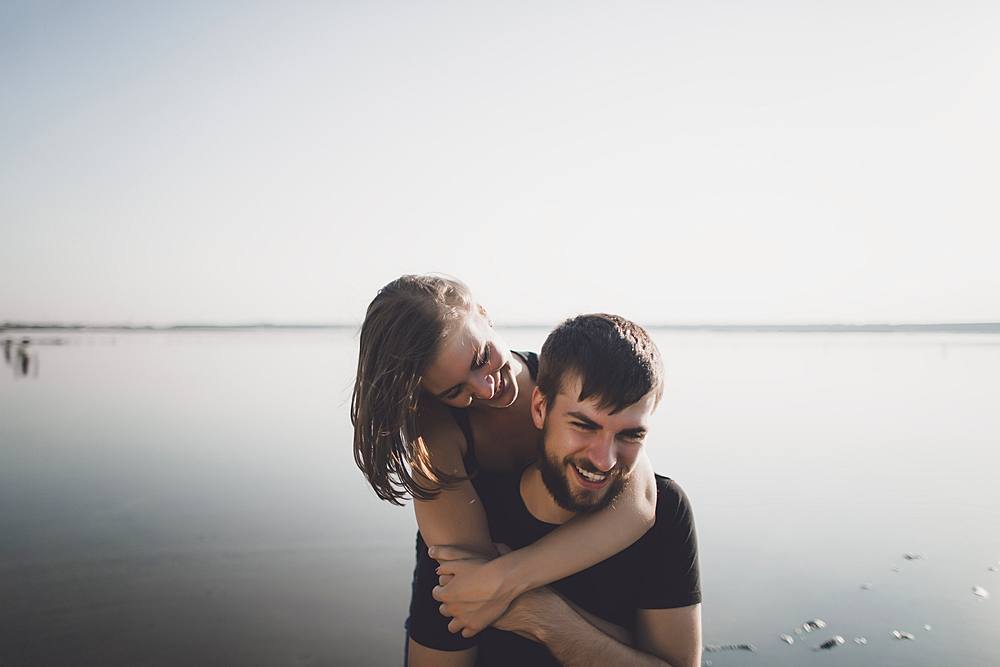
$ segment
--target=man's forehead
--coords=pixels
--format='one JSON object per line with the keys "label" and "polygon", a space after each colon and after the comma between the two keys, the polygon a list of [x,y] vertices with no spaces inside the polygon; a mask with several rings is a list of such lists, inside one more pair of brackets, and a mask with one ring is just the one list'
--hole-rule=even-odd
{"label": "man's forehead", "polygon": [[643,422],[652,413],[655,406],[655,400],[651,392],[635,403],[612,414],[618,406],[614,403],[603,405],[605,397],[597,394],[592,395],[581,401],[580,396],[583,386],[582,378],[577,374],[568,374],[564,377],[563,382],[554,402],[554,409],[559,410],[576,412],[593,417],[612,417],[627,412],[641,417]]}

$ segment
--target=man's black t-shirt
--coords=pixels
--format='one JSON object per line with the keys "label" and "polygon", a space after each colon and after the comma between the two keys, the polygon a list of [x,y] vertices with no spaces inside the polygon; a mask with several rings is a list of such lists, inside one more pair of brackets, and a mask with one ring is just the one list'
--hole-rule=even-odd
{"label": "man's black t-shirt", "polygon": [[[657,475],[656,524],[634,544],[597,565],[553,583],[552,587],[590,613],[634,632],[636,610],[677,608],[699,603],[701,599],[695,530],[690,505],[682,489],[670,479]],[[489,628],[469,639],[447,631],[448,619],[438,612],[439,603],[432,598],[431,591],[437,584],[436,563],[424,551],[419,554],[409,620],[409,636],[421,645],[440,650],[457,651],[479,644],[477,665],[536,665],[557,664],[544,646],[514,634]],[[517,549],[531,544],[559,526],[539,521],[528,511],[520,495],[521,472],[504,475],[481,474],[476,481],[476,488],[488,517],[492,539]]]}

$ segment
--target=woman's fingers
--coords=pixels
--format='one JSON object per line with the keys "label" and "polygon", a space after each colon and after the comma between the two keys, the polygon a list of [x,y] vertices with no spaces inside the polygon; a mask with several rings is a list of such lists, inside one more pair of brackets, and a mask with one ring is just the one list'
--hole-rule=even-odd
{"label": "woman's fingers", "polygon": [[[453,618],[448,625],[449,632],[454,633],[462,633],[464,637],[470,637],[476,633],[468,628],[464,628],[457,620]],[[439,612],[446,617],[451,617],[447,604],[441,604],[439,607]]]}
{"label": "woman's fingers", "polygon": [[483,555],[460,547],[448,545],[442,545],[440,546],[431,546],[428,551],[429,555],[436,560],[440,562],[467,559],[486,559]]}
{"label": "woman's fingers", "polygon": [[453,560],[441,560],[440,564],[435,571],[439,576],[446,575],[458,575],[464,572],[472,571],[476,571],[476,568],[487,562],[477,555],[475,558],[461,558]]}
{"label": "woman's fingers", "polygon": [[443,561],[435,571],[439,576],[448,575],[455,575],[463,570],[465,564],[461,561]]}

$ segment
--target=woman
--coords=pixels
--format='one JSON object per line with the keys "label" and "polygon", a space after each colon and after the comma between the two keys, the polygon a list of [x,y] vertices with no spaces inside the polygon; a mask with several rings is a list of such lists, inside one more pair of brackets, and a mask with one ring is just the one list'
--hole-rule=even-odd
{"label": "woman", "polygon": [[[412,496],[420,534],[417,545],[454,545],[489,556],[497,556],[484,513],[471,480],[479,468],[492,472],[513,472],[536,458],[539,433],[529,415],[537,357],[530,353],[512,353],[494,329],[491,320],[463,283],[442,277],[405,275],[383,287],[369,306],[361,331],[358,371],[352,399],[355,460],[379,497],[395,504]],[[452,608],[464,610],[465,628],[452,621],[449,630],[471,636],[498,618],[517,595],[592,566],[633,543],[653,524],[655,493],[652,468],[644,455],[638,473],[614,505],[593,515],[577,517],[529,547],[498,557],[477,570],[476,575],[449,582]]]}

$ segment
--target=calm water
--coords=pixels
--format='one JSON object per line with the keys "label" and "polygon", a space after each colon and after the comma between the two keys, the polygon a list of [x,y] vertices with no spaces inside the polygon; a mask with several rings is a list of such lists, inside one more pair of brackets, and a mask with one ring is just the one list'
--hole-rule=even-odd
{"label": "calm water", "polygon": [[[413,512],[378,501],[352,463],[348,406],[357,345],[351,332],[35,334],[21,356],[13,346],[0,376],[0,664],[74,664],[399,665],[413,556]],[[1000,337],[989,335],[687,333],[653,332],[667,360],[670,380],[647,445],[656,469],[680,481],[694,502],[701,543],[706,644],[754,644],[758,650],[705,653],[713,665],[995,665],[1000,663],[1000,574],[988,568],[1000,565],[1000,401]],[[545,329],[508,329],[504,335],[515,349],[539,349]],[[779,639],[815,617],[828,624],[790,646]],[[810,650],[836,634],[848,642],[829,651]],[[983,586],[994,598],[982,602],[971,590]],[[892,630],[911,632],[915,640],[893,640]]]}

